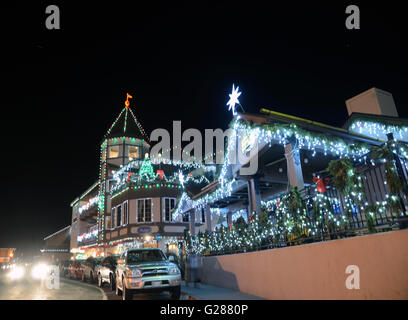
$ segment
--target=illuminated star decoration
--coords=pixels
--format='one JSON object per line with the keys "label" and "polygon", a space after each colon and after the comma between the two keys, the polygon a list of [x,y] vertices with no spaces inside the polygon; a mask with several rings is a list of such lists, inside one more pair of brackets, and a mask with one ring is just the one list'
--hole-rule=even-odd
{"label": "illuminated star decoration", "polygon": [[232,110],[232,112],[234,116],[236,115],[235,106],[237,104],[241,105],[240,104],[238,98],[241,94],[242,93],[238,91],[239,89],[239,87],[235,88],[233,83],[232,92],[233,93],[229,94],[230,99],[227,103],[227,106],[229,106],[229,109],[227,110]]}

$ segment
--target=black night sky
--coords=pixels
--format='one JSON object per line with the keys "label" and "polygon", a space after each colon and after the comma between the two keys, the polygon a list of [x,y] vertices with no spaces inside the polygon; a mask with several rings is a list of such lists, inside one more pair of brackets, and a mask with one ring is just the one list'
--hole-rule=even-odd
{"label": "black night sky", "polygon": [[[247,112],[257,112],[261,107],[339,126],[347,120],[345,100],[374,86],[392,93],[401,117],[408,117],[408,73],[407,52],[404,45],[408,36],[404,7],[390,1],[364,4],[359,1],[330,3],[310,1],[294,2],[283,5],[275,1],[260,3],[249,1],[214,2],[190,1],[191,5],[176,1],[139,5],[137,0],[132,6],[118,1],[100,2],[41,2],[2,6],[1,31],[1,138],[2,144],[1,197],[0,247],[16,247],[24,250],[41,246],[44,237],[68,225],[71,217],[70,202],[89,187],[98,177],[99,146],[104,134],[122,108],[127,92],[132,94],[131,106],[147,132],[157,128],[171,128],[173,120],[182,120],[182,128],[226,128],[231,118],[226,102],[233,82],[243,91],[240,101]],[[345,7],[350,4],[359,5],[361,13],[361,30],[346,30],[345,25]],[[61,30],[46,30],[45,25],[45,7],[57,3],[61,13]]]}

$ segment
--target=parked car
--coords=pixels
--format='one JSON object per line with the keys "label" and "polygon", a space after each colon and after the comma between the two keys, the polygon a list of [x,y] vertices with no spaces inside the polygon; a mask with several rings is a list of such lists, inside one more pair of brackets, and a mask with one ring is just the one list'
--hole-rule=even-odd
{"label": "parked car", "polygon": [[71,263],[68,268],[68,274],[69,278],[74,279],[82,279],[82,271],[81,262],[79,261],[71,261]]}
{"label": "parked car", "polygon": [[101,262],[101,258],[99,258],[89,257],[89,258],[81,263],[81,264],[82,271],[81,280],[85,282],[89,280],[92,283],[94,283],[96,279],[96,269],[100,262]]}
{"label": "parked car", "polygon": [[128,249],[119,257],[116,272],[116,294],[123,297],[124,301],[132,299],[134,293],[151,292],[159,292],[168,291],[172,299],[179,299],[181,291],[181,278],[179,268],[173,262],[174,258],[167,259],[163,252],[160,249],[147,248],[143,249]]}
{"label": "parked car", "polygon": [[115,290],[116,282],[116,275],[115,277],[116,272],[117,262],[120,256],[116,255],[109,255],[102,260],[97,269],[97,278],[98,282],[97,282],[99,287],[102,287],[104,283],[108,283],[112,291]]}
{"label": "parked car", "polygon": [[69,275],[69,266],[72,262],[72,260],[64,260],[59,263],[59,267],[60,275],[64,277],[68,277]]}

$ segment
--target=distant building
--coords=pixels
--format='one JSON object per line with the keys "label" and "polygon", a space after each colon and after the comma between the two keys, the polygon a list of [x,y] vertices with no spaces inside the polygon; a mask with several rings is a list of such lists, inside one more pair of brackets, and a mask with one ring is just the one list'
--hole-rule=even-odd
{"label": "distant building", "polygon": [[15,248],[0,248],[0,263],[5,264],[9,263],[12,261],[13,261],[14,256]]}
{"label": "distant building", "polygon": [[70,251],[71,226],[68,226],[44,238],[44,246],[41,250],[42,256],[53,262],[57,262],[60,261],[70,259],[72,255]]}

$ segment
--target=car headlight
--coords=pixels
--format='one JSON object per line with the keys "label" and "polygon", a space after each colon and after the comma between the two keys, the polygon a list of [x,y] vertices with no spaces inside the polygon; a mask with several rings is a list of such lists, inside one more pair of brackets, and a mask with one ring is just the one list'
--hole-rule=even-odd
{"label": "car headlight", "polygon": [[170,273],[168,274],[179,274],[180,272],[179,268],[175,266],[171,267],[170,267],[168,272]]}
{"label": "car headlight", "polygon": [[11,270],[8,275],[10,279],[15,280],[19,279],[23,277],[25,273],[25,271],[24,267],[20,266],[17,266]]}
{"label": "car headlight", "polygon": [[126,276],[133,277],[142,277],[142,273],[140,269],[135,269],[131,268],[133,269],[128,268],[127,270],[126,268]]}
{"label": "car headlight", "polygon": [[33,267],[32,272],[32,277],[35,279],[45,279],[49,271],[49,267],[45,264],[40,263]]}

